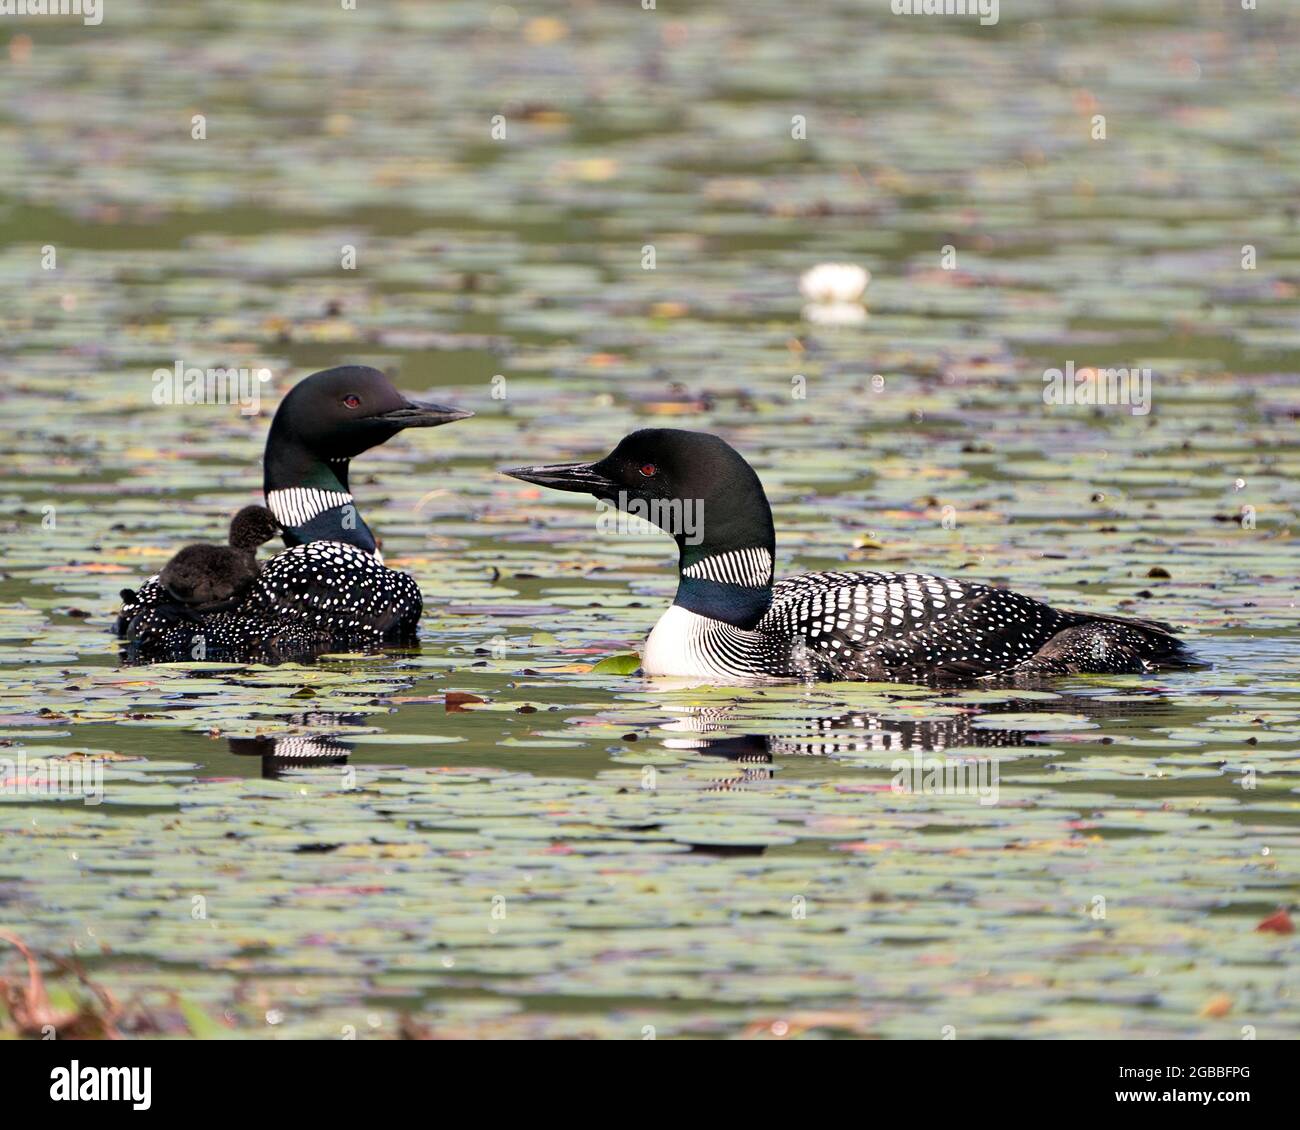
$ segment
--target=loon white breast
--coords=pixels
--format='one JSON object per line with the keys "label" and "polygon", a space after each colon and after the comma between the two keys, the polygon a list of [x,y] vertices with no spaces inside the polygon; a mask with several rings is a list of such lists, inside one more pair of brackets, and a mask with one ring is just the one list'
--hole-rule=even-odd
{"label": "loon white breast", "polygon": [[268,509],[282,528],[287,547],[260,570],[236,607],[208,613],[180,605],[155,575],[134,592],[125,589],[116,632],[134,645],[135,658],[147,660],[184,656],[276,657],[334,646],[374,645],[412,635],[422,610],[422,597],[412,576],[384,567],[374,536],[359,514],[348,485],[349,460],[409,427],[430,427],[469,417],[471,412],[407,400],[378,369],[346,365],[308,376],[285,395],[271,424],[264,457],[264,489]]}
{"label": "loon white breast", "polygon": [[[1024,595],[980,584],[911,572],[820,572],[774,581],[775,536],[770,507],[757,474],[737,452],[716,435],[671,429],[648,429],[626,436],[610,455],[596,462],[517,468],[503,472],[521,480],[563,490],[584,492],[626,509],[631,502],[674,537],[679,547],[679,582],[675,600],[649,635],[642,661],[645,673],[725,680],[840,679],[890,681],[966,680],[1024,674],[1143,672],[1195,662],[1166,624],[1057,609]],[[685,512],[702,516],[697,529],[675,529],[672,522]]]}
{"label": "loon white breast", "polygon": [[642,659],[642,669],[649,675],[682,676],[727,680],[761,678],[768,670],[765,661],[778,662],[782,651],[778,647],[769,655],[769,639],[763,632],[744,629],[673,604],[662,615],[647,639]]}

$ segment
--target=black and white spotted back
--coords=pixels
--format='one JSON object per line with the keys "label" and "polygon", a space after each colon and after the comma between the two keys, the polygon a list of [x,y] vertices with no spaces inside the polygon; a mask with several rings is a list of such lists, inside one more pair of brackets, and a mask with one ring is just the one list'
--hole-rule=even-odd
{"label": "black and white spotted back", "polygon": [[809,659],[819,677],[905,681],[994,677],[1013,673],[1151,670],[1158,661],[1179,661],[1183,646],[1169,635],[1166,625],[1065,611],[1011,591],[921,573],[825,572],[798,575],[775,583],[770,609],[758,626],[758,632],[789,639],[793,653]]}

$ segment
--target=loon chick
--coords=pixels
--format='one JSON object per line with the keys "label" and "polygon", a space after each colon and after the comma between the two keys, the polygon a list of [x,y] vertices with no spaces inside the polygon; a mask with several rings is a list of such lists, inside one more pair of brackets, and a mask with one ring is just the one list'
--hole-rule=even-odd
{"label": "loon chick", "polygon": [[586,494],[643,516],[675,537],[679,548],[679,584],[674,601],[650,633],[642,660],[645,674],[751,680],[818,679],[920,682],[984,678],[1026,673],[1140,672],[1193,662],[1166,624],[1060,610],[1014,592],[920,573],[828,572],[805,574],[773,582],[775,536],[770,507],[757,475],[739,453],[715,435],[672,429],[647,429],[630,434],[599,462],[516,468],[503,472],[522,481]]}
{"label": "loon chick", "polygon": [[282,531],[270,509],[251,504],[240,510],[231,521],[227,545],[195,544],[184,547],[173,556],[159,575],[159,582],[171,598],[195,612],[222,611],[237,606],[259,573],[256,549]]}
{"label": "loon chick", "polygon": [[117,634],[135,642],[145,658],[182,653],[283,656],[336,646],[370,646],[412,635],[422,610],[422,597],[412,576],[384,567],[373,534],[359,514],[348,484],[349,460],[411,427],[431,427],[471,417],[473,412],[408,400],[375,368],[342,365],[307,376],[287,393],[272,420],[264,456],[264,490],[267,506],[282,530],[287,549],[266,563],[234,610],[209,613],[195,626],[192,614],[172,601],[157,575],[124,601],[117,625]]}

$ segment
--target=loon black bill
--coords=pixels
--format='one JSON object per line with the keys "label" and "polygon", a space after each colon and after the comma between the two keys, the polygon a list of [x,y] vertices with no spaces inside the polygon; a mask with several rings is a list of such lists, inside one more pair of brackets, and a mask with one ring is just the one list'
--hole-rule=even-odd
{"label": "loon black bill", "polygon": [[503,469],[501,473],[523,481],[560,490],[593,494],[600,494],[618,490],[618,485],[594,469],[595,464],[587,463],[561,464]]}
{"label": "loon black bill", "polygon": [[396,424],[402,428],[413,427],[429,427],[441,425],[472,417],[474,413],[470,411],[426,402],[407,401],[403,406],[380,414],[373,418]]}

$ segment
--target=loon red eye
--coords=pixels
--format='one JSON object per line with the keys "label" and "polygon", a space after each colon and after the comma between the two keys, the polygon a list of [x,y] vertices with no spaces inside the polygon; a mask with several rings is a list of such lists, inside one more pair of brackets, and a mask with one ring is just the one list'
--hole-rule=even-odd
{"label": "loon red eye", "polygon": [[641,475],[645,477],[652,477],[658,473],[658,467],[650,462],[642,465],[639,469]]}
{"label": "loon red eye", "polygon": [[343,398],[344,405],[350,409],[356,409],[361,405],[361,401],[359,397],[353,394],[349,394]]}

